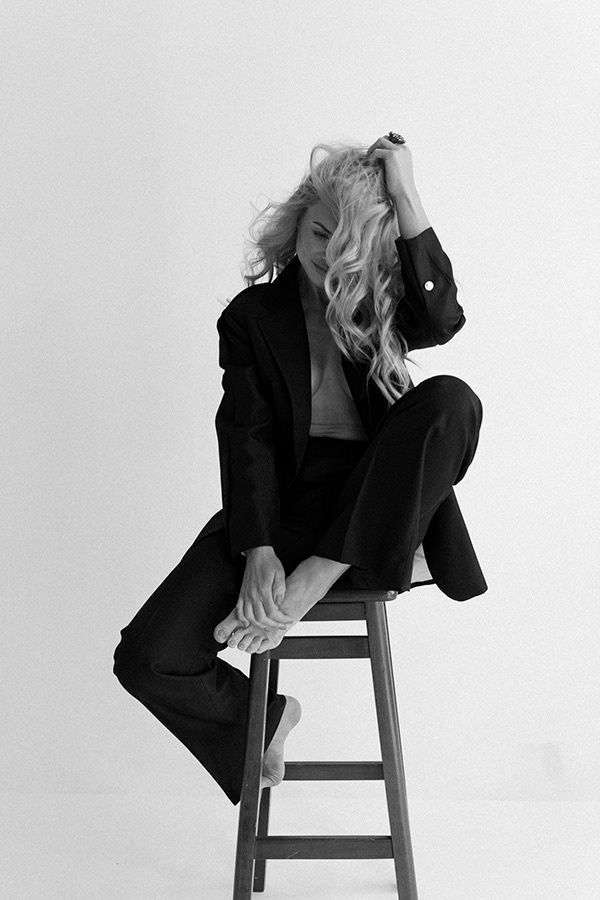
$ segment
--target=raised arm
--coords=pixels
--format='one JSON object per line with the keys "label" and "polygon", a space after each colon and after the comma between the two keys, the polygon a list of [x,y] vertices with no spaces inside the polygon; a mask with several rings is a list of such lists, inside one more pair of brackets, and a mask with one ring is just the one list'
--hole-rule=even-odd
{"label": "raised arm", "polygon": [[377,139],[366,152],[383,161],[387,192],[395,208],[400,234],[396,242],[406,296],[399,299],[396,318],[397,327],[407,341],[409,350],[433,346],[448,342],[465,324],[463,309],[457,301],[457,290],[450,261],[428,220],[415,183],[411,151],[407,143],[395,143],[386,136]]}
{"label": "raised arm", "polygon": [[398,329],[407,341],[409,350],[424,348],[446,343],[462,328],[466,321],[462,306],[457,301],[457,287],[454,280],[451,262],[442,247],[433,228],[430,226],[412,238],[399,237],[396,241],[405,293],[398,303],[395,322]]}

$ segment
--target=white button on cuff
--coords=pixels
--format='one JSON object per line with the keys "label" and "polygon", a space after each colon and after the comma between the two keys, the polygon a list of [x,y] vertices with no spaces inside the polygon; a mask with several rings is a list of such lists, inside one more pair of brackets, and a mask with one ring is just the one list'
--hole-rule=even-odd
{"label": "white button on cuff", "polygon": [[431,281],[425,281],[424,286],[425,290],[430,291],[434,288],[434,283]]}

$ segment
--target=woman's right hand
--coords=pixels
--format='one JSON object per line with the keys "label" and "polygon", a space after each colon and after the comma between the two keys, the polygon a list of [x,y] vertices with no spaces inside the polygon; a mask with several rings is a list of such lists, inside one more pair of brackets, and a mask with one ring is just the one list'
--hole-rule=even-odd
{"label": "woman's right hand", "polygon": [[285,595],[285,572],[284,567],[271,546],[260,546],[245,551],[246,563],[244,575],[236,607],[238,618],[244,623],[251,623],[263,628],[285,628],[294,621],[278,608]]}

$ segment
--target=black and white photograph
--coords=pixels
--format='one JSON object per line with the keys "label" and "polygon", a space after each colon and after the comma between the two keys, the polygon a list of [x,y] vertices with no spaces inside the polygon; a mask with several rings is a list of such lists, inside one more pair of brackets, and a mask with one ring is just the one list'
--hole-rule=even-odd
{"label": "black and white photograph", "polygon": [[599,430],[598,139],[600,14],[591,2],[515,4],[315,0],[6,2],[1,11],[4,470],[3,741],[0,894],[10,900],[376,900],[596,900],[600,897]]}

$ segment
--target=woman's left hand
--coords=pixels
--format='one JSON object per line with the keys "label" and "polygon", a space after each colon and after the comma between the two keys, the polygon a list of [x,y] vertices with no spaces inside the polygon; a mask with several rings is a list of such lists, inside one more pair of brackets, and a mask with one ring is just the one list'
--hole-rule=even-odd
{"label": "woman's left hand", "polygon": [[367,157],[372,156],[383,160],[385,168],[385,178],[387,190],[391,198],[416,190],[415,185],[411,151],[407,144],[396,144],[384,136],[377,139],[369,148],[367,152]]}

